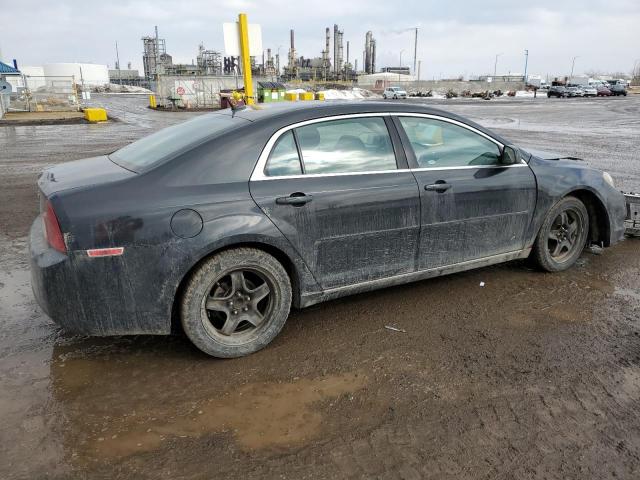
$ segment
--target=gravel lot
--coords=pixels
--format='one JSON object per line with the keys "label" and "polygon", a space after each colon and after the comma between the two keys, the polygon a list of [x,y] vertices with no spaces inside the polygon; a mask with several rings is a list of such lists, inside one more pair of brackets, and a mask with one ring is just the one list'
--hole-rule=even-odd
{"label": "gravel lot", "polygon": [[[119,146],[194,114],[148,111],[145,96],[94,96],[94,104],[104,104],[117,121],[96,125],[0,127],[0,345],[0,479],[69,478],[403,478],[472,479],[519,478],[581,479],[640,478],[640,244],[631,238],[600,255],[584,253],[575,269],[554,275],[533,271],[522,261],[342,299],[293,313],[285,329],[269,348],[246,358],[224,361],[207,358],[181,337],[120,337],[100,339],[73,336],[62,331],[38,310],[30,289],[25,249],[27,229],[37,214],[36,173],[51,164],[110,152]],[[609,171],[623,190],[640,190],[640,95],[623,98],[574,99],[432,100],[428,102],[469,117],[522,146],[581,156],[590,164]],[[394,325],[407,333],[385,329]]]}

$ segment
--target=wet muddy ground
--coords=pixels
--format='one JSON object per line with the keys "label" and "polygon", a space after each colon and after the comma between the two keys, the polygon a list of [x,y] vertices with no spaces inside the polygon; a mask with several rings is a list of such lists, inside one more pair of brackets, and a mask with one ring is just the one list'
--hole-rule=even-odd
{"label": "wet muddy ground", "polygon": [[[576,268],[559,274],[541,274],[518,262],[360,295],[294,312],[280,336],[268,348],[247,358],[223,361],[207,358],[181,337],[122,337],[98,339],[68,335],[42,315],[31,296],[26,258],[26,235],[37,209],[34,184],[37,173],[46,165],[108,152],[160,127],[188,118],[193,114],[147,111],[144,96],[95,96],[119,121],[103,124],[0,128],[0,383],[0,479],[133,478],[488,478],[639,478],[640,469],[640,240],[628,240],[598,256],[585,252]],[[640,190],[640,97],[606,99],[450,101],[443,107],[471,117],[523,146],[582,156],[591,164],[609,170],[624,190]],[[393,325],[405,333],[384,328]]]}

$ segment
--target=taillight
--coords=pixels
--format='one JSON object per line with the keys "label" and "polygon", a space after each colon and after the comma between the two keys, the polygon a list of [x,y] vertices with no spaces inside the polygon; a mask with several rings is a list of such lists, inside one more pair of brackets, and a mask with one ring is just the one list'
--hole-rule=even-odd
{"label": "taillight", "polygon": [[47,201],[43,215],[43,218],[45,230],[45,237],[51,247],[62,253],[66,253],[66,248],[61,230],[57,218],[50,201]]}

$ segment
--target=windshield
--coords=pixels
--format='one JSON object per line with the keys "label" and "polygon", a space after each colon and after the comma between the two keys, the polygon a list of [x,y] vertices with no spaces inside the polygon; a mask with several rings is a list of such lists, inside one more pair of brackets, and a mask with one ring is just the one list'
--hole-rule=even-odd
{"label": "windshield", "polygon": [[206,114],[193,119],[161,130],[134,142],[110,154],[109,158],[115,163],[122,167],[137,173],[145,171],[181,153],[188,148],[194,147],[208,140],[218,136],[242,123],[246,123],[248,121],[230,115],[214,114]]}

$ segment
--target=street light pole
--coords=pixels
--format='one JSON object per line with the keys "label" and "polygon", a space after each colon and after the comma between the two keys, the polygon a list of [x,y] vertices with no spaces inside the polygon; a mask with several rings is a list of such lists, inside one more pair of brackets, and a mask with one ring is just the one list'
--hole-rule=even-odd
{"label": "street light pole", "polygon": [[402,54],[405,50],[403,48],[401,51],[400,49],[399,57],[400,67],[398,73],[399,77],[398,79],[400,82],[400,77],[401,73],[400,73],[402,66]]}
{"label": "street light pole", "polygon": [[525,54],[525,63],[524,74],[524,78],[525,86],[527,83],[527,77],[528,59],[529,53],[528,49],[526,49],[524,50]]}

